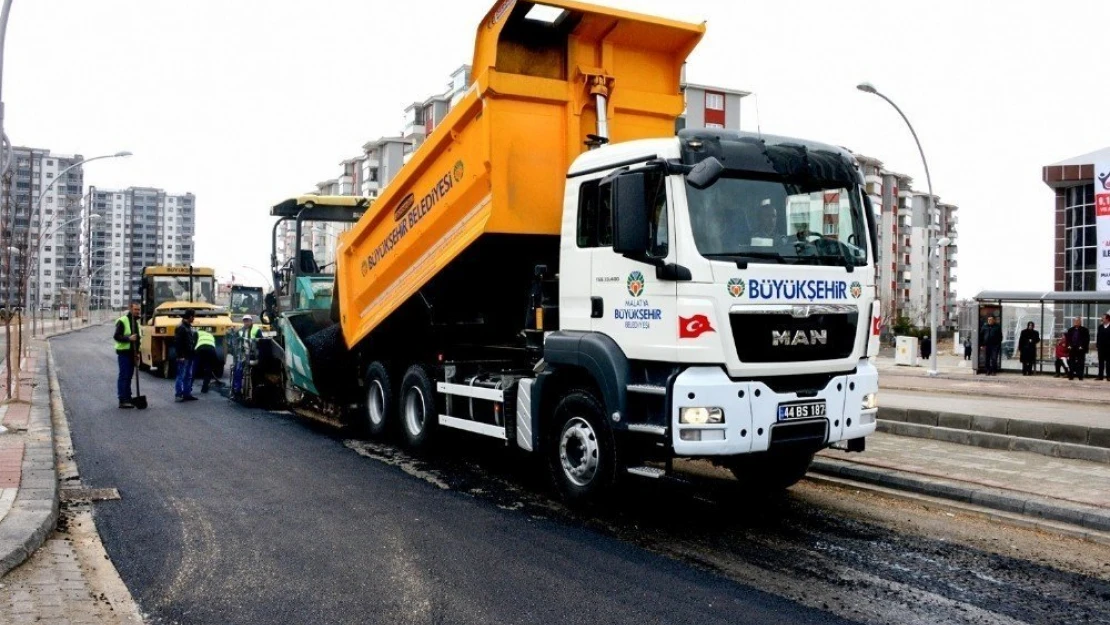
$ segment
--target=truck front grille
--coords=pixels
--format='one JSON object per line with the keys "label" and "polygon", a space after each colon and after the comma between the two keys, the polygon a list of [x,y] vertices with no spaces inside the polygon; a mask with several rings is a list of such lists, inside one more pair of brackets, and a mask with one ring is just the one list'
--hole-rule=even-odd
{"label": "truck front grille", "polygon": [[730,315],[730,323],[738,357],[741,362],[760,363],[773,363],[830,360],[846,358],[852,353],[855,344],[859,317],[858,312],[814,314],[806,317],[796,317],[787,311],[750,314],[736,313]]}

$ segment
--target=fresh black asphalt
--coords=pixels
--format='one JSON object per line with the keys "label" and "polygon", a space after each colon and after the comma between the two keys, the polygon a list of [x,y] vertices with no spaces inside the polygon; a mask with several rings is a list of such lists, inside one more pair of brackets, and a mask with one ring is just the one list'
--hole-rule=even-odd
{"label": "fresh black asphalt", "polygon": [[142,373],[142,389],[150,404],[148,411],[118,410],[115,395],[115,361],[107,331],[96,328],[53,340],[52,344],[78,464],[86,487],[117,487],[122,500],[96,504],[96,524],[110,557],[141,608],[156,623],[268,624],[277,623],[742,623],[843,623],[840,618],[740,584],[710,571],[659,555],[594,529],[499,506],[489,500],[438,487],[397,467],[358,456],[333,433],[291,417],[238,406],[213,393],[187,405],[172,403],[172,383]]}

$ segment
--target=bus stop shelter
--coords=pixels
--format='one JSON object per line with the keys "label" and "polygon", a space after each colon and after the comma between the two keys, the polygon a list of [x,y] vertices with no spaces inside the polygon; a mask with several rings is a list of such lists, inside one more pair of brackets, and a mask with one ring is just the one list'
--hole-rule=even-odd
{"label": "bus stop shelter", "polygon": [[1110,292],[1083,292],[1071,291],[1053,292],[983,291],[975,297],[977,328],[971,335],[973,360],[976,373],[984,373],[986,369],[986,354],[979,347],[981,329],[989,316],[993,316],[1002,328],[1003,340],[1001,359],[1002,370],[1020,372],[1021,368],[1017,347],[1018,337],[1029,321],[1033,322],[1042,339],[1037,350],[1036,372],[1054,371],[1054,350],[1056,342],[1072,323],[1074,317],[1080,317],[1083,323],[1091,332],[1091,344],[1086,364],[1088,374],[1093,366],[1097,372],[1097,354],[1094,343],[1097,328],[1103,314],[1110,312]]}

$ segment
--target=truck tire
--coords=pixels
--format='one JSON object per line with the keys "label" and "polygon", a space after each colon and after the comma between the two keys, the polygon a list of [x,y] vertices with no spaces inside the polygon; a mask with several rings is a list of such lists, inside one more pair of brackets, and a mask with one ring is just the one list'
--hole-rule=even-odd
{"label": "truck tire", "polygon": [[784,490],[794,485],[804,477],[814,459],[814,453],[807,451],[781,451],[755,454],[748,456],[739,456],[729,460],[726,465],[743,487],[757,494],[773,494]]}
{"label": "truck tire", "polygon": [[368,367],[365,377],[365,385],[366,393],[364,411],[364,426],[368,434],[372,437],[380,437],[384,435],[394,420],[394,408],[392,390],[392,383],[386,367],[381,362],[374,362]]}
{"label": "truck tire", "polygon": [[434,385],[426,367],[420,364],[409,367],[402,380],[398,408],[402,432],[408,445],[413,448],[421,448],[427,446],[438,424],[437,404]]}
{"label": "truck tire", "polygon": [[569,504],[595,502],[614,485],[616,477],[617,457],[613,434],[601,404],[591,392],[584,390],[572,390],[556,405],[547,451],[552,475],[556,488]]}

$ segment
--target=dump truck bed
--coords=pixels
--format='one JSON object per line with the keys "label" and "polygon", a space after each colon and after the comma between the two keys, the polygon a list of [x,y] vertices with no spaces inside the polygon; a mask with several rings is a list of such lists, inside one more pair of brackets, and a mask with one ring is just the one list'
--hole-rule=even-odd
{"label": "dump truck bed", "polygon": [[[572,160],[587,149],[588,135],[597,132],[596,93],[606,93],[611,142],[675,135],[675,120],[685,107],[680,90],[681,69],[688,55],[704,33],[704,26],[667,20],[575,2],[555,0],[545,4],[565,11],[553,24],[527,19],[533,3],[510,0],[495,5],[478,27],[470,88],[351,231],[341,236],[337,264],[339,308],[344,338],[352,348],[472,244],[485,235],[553,237],[560,231],[566,173]],[[497,280],[496,276],[483,275],[472,280]]]}

